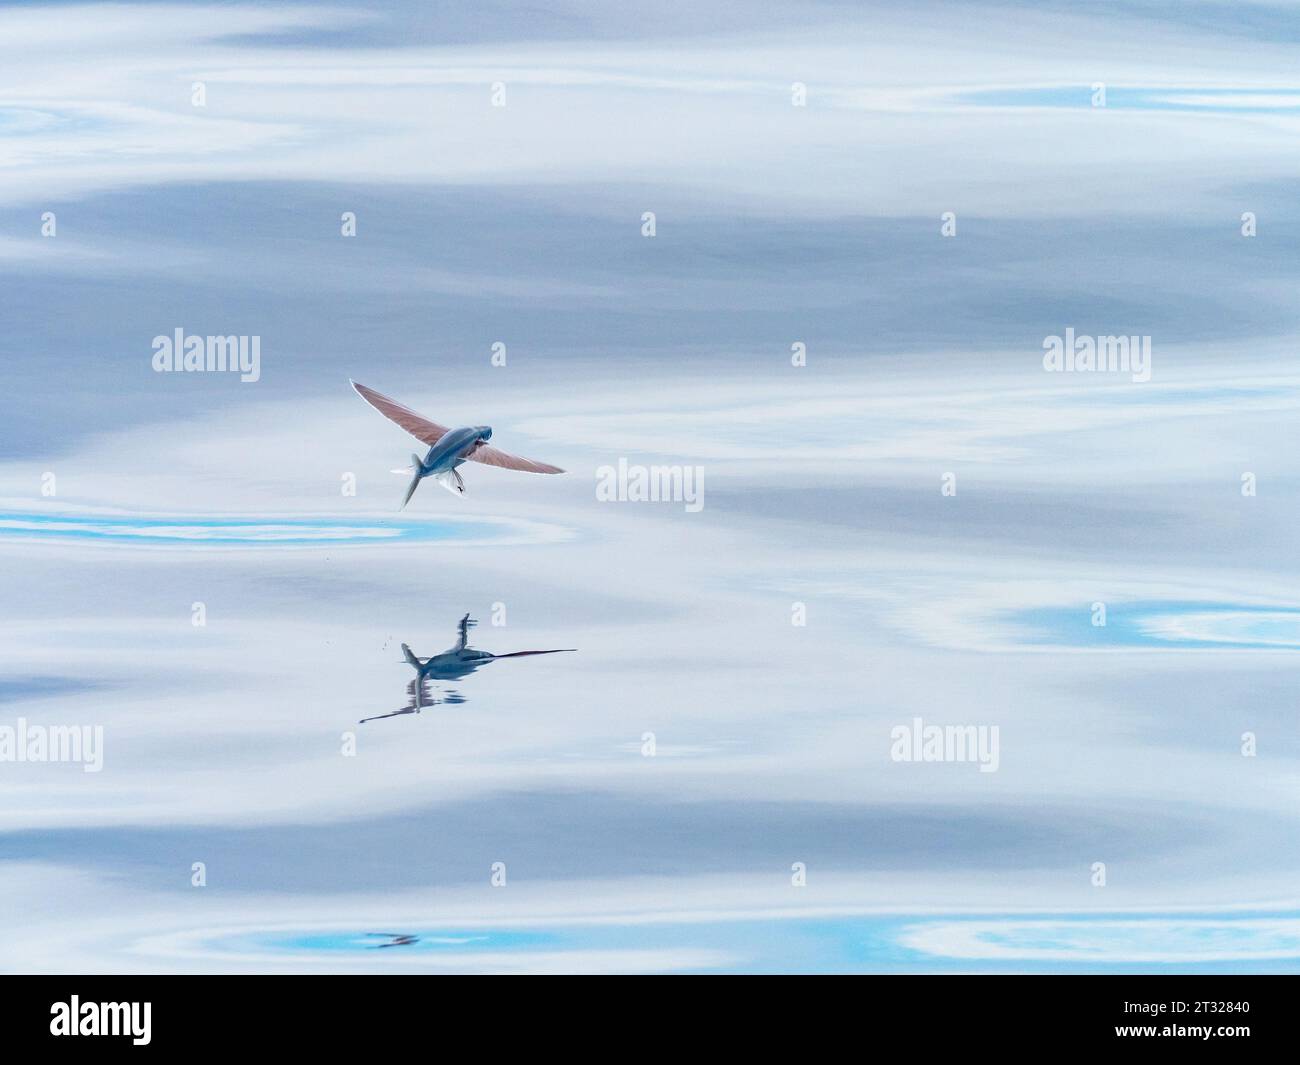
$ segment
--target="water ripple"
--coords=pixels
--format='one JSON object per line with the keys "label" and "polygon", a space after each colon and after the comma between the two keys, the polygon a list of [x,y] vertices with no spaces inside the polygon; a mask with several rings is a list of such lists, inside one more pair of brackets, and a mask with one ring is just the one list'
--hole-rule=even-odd
{"label": "water ripple", "polygon": [[226,548],[328,547],[398,543],[493,544],[552,541],[569,537],[567,530],[539,523],[508,519],[438,519],[328,516],[237,518],[210,516],[139,515],[89,515],[0,513],[0,541],[36,541],[93,544]]}

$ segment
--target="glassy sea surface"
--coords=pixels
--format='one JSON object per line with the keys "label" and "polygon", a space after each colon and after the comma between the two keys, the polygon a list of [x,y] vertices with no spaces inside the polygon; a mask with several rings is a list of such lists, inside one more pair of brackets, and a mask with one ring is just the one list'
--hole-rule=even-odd
{"label": "glassy sea surface", "polygon": [[[1123,4],[1089,12],[1058,5],[756,5],[741,25],[724,9],[565,4],[549,12],[245,5],[130,5],[70,29],[55,7],[0,9],[0,359],[0,970],[23,972],[1264,972],[1300,970],[1297,687],[1300,639],[1296,204],[1299,23],[1279,9]],[[493,446],[565,468],[553,478],[468,462],[463,497],[427,479],[401,510],[413,440],[357,398],[353,378],[448,426],[491,425]],[[156,371],[154,340],[184,335],[260,337],[257,380],[226,371]],[[1051,369],[1044,357],[1068,336],[1131,338],[1150,363],[1113,370]],[[71,32],[77,47],[36,55],[38,43]],[[941,12],[954,32],[937,43],[924,18]]]}

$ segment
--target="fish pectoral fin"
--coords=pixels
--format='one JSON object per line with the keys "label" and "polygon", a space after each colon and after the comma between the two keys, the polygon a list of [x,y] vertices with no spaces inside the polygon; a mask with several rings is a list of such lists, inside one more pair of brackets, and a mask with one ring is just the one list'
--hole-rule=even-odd
{"label": "fish pectoral fin", "polygon": [[457,470],[453,469],[435,475],[434,478],[438,483],[448,490],[459,495],[465,493],[465,486],[462,478]]}

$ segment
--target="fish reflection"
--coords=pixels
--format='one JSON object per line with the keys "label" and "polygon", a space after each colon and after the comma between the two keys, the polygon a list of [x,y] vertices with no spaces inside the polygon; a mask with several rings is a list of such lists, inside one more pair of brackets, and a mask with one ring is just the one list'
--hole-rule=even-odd
{"label": "fish reflection", "polygon": [[417,675],[407,686],[408,705],[390,712],[363,719],[359,723],[420,712],[423,708],[440,703],[459,704],[466,701],[464,696],[453,690],[442,693],[442,698],[432,698],[428,681],[455,681],[465,678],[486,664],[501,659],[577,651],[571,648],[542,650],[528,650],[497,654],[469,647],[468,642],[469,630],[478,624],[466,613],[458,623],[458,641],[454,646],[441,653],[423,660],[416,656],[406,643],[401,644],[405,661],[417,671]]}
{"label": "fish reflection", "polygon": [[417,678],[406,684],[407,702],[405,706],[386,713],[360,719],[360,723],[392,717],[419,713],[422,709],[442,703],[463,703],[464,697],[455,692],[448,692],[441,699],[432,696],[427,680]]}

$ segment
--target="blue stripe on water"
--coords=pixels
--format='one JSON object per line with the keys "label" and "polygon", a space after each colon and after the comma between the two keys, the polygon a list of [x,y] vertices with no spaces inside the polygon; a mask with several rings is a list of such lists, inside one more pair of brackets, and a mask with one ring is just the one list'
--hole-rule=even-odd
{"label": "blue stripe on water", "polygon": [[37,513],[0,513],[0,541],[13,540],[185,546],[248,546],[265,547],[294,546],[331,546],[362,544],[499,540],[519,531],[508,522],[408,518],[334,517],[254,518],[43,514]]}
{"label": "blue stripe on water", "polygon": [[1014,636],[1018,643],[1030,646],[1067,646],[1079,648],[1163,648],[1300,650],[1300,608],[1254,605],[1217,601],[1141,601],[1107,604],[1105,626],[1093,626],[1091,604],[1034,608],[1009,614],[1006,618],[1016,626]]}
{"label": "blue stripe on water", "polygon": [[[732,959],[716,968],[750,972],[821,972],[1016,968],[1020,970],[1118,971],[1164,965],[1225,970],[1268,963],[1291,969],[1300,957],[1300,914],[1242,913],[1095,914],[1014,914],[796,916],[689,922],[666,920],[513,927],[457,925],[385,928],[383,932],[419,937],[412,945],[377,949],[386,939],[365,929],[340,931],[303,929],[245,933],[207,941],[209,950],[319,957],[323,961],[397,952],[417,958],[421,953],[439,956],[578,952],[717,951]],[[931,946],[922,949],[911,942],[924,935]],[[965,954],[972,943],[976,956]]]}
{"label": "blue stripe on water", "polygon": [[[1108,85],[1105,91],[1105,106],[1096,110],[1127,109],[1166,111],[1232,113],[1281,112],[1300,110],[1300,88],[1259,89],[1131,87]],[[987,107],[1051,108],[1073,108],[1092,109],[1093,91],[1091,85],[1075,85],[979,90],[961,94],[956,99],[958,103]],[[1259,100],[1257,104],[1249,103],[1252,98]]]}

